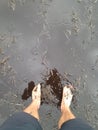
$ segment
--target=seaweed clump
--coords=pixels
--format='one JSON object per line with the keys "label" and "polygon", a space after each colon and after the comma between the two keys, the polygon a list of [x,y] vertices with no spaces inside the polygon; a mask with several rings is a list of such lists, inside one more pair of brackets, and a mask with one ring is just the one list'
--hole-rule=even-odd
{"label": "seaweed clump", "polygon": [[21,100],[26,100],[30,97],[32,96],[32,91],[35,85],[34,81],[32,81],[28,83],[28,87],[24,89],[24,91],[21,97],[23,99]]}
{"label": "seaweed clump", "polygon": [[62,97],[63,86],[61,77],[63,77],[61,75],[56,68],[52,69],[51,69],[48,74],[44,75],[43,81],[44,79],[44,86],[43,84],[44,88],[45,91],[45,88],[48,92],[46,96],[46,94],[42,89],[42,96],[43,94],[42,98],[42,102],[45,103],[46,103],[48,99],[48,104],[51,103],[53,103],[58,106],[60,105]]}

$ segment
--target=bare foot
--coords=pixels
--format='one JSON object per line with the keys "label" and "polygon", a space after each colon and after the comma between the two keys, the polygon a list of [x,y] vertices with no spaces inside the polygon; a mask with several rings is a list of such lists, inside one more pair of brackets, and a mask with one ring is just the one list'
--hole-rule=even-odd
{"label": "bare foot", "polygon": [[73,95],[72,94],[71,89],[66,86],[63,88],[63,93],[61,105],[61,115],[58,125],[59,129],[60,129],[63,123],[71,119],[74,119],[75,117],[71,111],[70,108],[71,103]]}
{"label": "bare foot", "polygon": [[35,86],[32,92],[32,104],[34,108],[38,110],[40,108],[41,100],[41,85],[39,84],[36,86]]}
{"label": "bare foot", "polygon": [[40,107],[41,99],[41,85],[39,84],[36,86],[35,86],[32,92],[32,103],[23,111],[33,116],[39,120],[39,115],[38,111]]}
{"label": "bare foot", "polygon": [[63,112],[67,109],[69,109],[69,107],[70,107],[73,95],[72,94],[71,89],[66,86],[63,88],[63,93],[61,105],[61,112]]}

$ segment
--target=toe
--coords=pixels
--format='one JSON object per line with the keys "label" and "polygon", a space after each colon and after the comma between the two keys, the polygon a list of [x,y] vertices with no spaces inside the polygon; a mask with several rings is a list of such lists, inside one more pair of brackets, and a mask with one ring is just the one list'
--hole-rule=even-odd
{"label": "toe", "polygon": [[41,94],[41,85],[39,84],[36,86],[35,86],[32,92],[32,99],[34,100],[35,99],[40,98]]}
{"label": "toe", "polygon": [[38,83],[37,88],[38,93],[41,93],[41,85],[39,84]]}
{"label": "toe", "polygon": [[72,94],[71,89],[66,86],[65,86],[63,90],[63,98],[65,105],[66,105],[70,106],[72,99],[73,95]]}

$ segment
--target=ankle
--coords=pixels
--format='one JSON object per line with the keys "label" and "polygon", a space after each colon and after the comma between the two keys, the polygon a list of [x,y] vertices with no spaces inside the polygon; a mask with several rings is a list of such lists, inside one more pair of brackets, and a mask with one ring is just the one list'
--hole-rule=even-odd
{"label": "ankle", "polygon": [[63,124],[64,123],[72,119],[75,119],[75,117],[73,113],[71,112],[70,108],[68,109],[64,109],[66,110],[62,111],[60,119],[58,124],[59,130]]}
{"label": "ankle", "polygon": [[28,106],[30,107],[27,107],[24,111],[24,112],[29,114],[39,120],[39,113],[38,109],[33,108],[32,110],[32,107]]}
{"label": "ankle", "polygon": [[68,109],[63,110],[61,114],[61,117],[66,121],[71,120],[69,119],[74,119],[75,117],[75,115],[71,112],[70,108],[66,108]]}

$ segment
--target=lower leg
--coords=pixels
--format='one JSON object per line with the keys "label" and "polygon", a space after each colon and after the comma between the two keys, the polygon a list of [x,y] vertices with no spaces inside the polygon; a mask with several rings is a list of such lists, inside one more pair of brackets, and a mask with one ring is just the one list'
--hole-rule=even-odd
{"label": "lower leg", "polygon": [[33,101],[25,110],[24,108],[24,112],[28,113],[29,114],[39,120],[39,113],[37,108],[36,110],[36,107]]}

